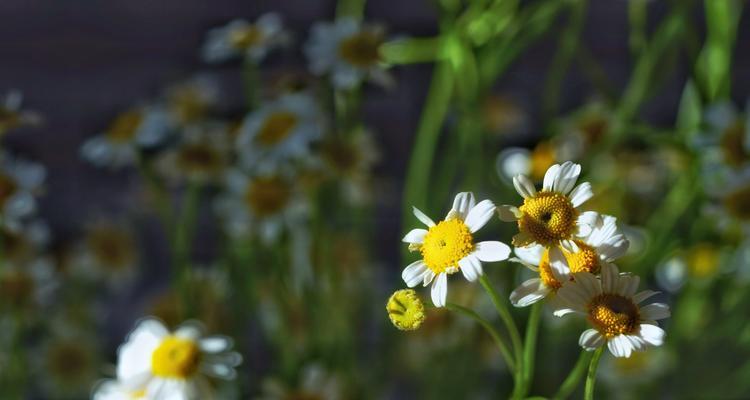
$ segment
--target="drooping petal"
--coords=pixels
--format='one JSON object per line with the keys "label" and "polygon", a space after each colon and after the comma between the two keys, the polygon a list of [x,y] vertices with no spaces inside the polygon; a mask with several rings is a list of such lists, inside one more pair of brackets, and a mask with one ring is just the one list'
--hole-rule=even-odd
{"label": "drooping petal", "polygon": [[444,307],[446,303],[447,293],[447,274],[443,273],[439,273],[433,282],[431,290],[431,297],[433,304],[437,307]]}
{"label": "drooping petal", "polygon": [[641,318],[645,320],[658,320],[668,318],[671,314],[669,306],[663,303],[654,303],[645,306],[640,309]]}
{"label": "drooping petal", "polygon": [[227,350],[232,347],[232,341],[230,338],[221,336],[212,336],[210,337],[202,338],[199,342],[200,349],[207,353],[219,353]]}
{"label": "drooping petal", "polygon": [[563,283],[568,281],[570,274],[570,270],[565,257],[558,247],[554,247],[549,250],[549,263],[552,274],[557,281]]}
{"label": "drooping petal", "polygon": [[603,336],[595,329],[587,329],[580,335],[579,340],[579,345],[585,349],[589,351],[594,350],[600,347],[604,344],[605,340]]}
{"label": "drooping petal", "polygon": [[618,284],[619,274],[617,267],[613,264],[606,263],[601,266],[601,283],[602,289],[604,293],[616,293],[616,285]]}
{"label": "drooping petal", "polygon": [[578,207],[590,199],[594,195],[591,186],[589,182],[583,182],[573,189],[569,196],[571,202],[574,207]]}
{"label": "drooping petal", "polygon": [[409,243],[414,243],[419,244],[423,243],[424,238],[428,231],[424,229],[413,229],[407,233],[402,240],[402,242]]}
{"label": "drooping petal", "polygon": [[509,257],[511,250],[509,246],[499,241],[484,241],[475,244],[475,249],[473,253],[479,260],[486,262],[496,262],[505,260]]}
{"label": "drooping petal", "polygon": [[634,295],[632,299],[635,304],[638,304],[655,295],[661,293],[657,291],[645,290]]}
{"label": "drooping petal", "polygon": [[409,265],[403,270],[402,274],[402,278],[408,287],[413,287],[423,282],[424,276],[430,270],[425,263],[421,260],[417,260]]}
{"label": "drooping petal", "polygon": [[525,247],[515,247],[514,250],[515,255],[523,262],[533,266],[538,267],[541,262],[542,257],[545,250],[544,246],[536,244],[538,245],[527,246]]}
{"label": "drooping petal", "polygon": [[546,172],[543,181],[543,191],[552,191],[554,182],[557,180],[560,170],[560,164],[553,164]]}
{"label": "drooping petal", "polygon": [[511,293],[509,299],[513,306],[518,307],[526,307],[539,301],[546,297],[551,291],[539,278],[533,278],[524,282]]}
{"label": "drooping petal", "polygon": [[483,200],[468,211],[464,221],[466,225],[472,233],[476,232],[484,226],[492,217],[495,212],[496,206],[489,200]]}
{"label": "drooping petal", "polygon": [[518,220],[522,215],[520,211],[517,207],[508,205],[503,205],[495,207],[498,213],[499,219],[505,222],[514,222]]}
{"label": "drooping petal", "polygon": [[535,188],[533,183],[524,175],[518,175],[513,178],[513,184],[517,192],[525,199],[534,196],[537,192]]}
{"label": "drooping petal", "polygon": [[430,227],[435,226],[435,225],[434,221],[422,212],[422,211],[415,207],[413,207],[413,212],[416,217],[423,223],[427,226]]}
{"label": "drooping petal", "polygon": [[561,165],[557,178],[553,183],[553,190],[566,195],[573,189],[581,171],[581,165],[567,161]]}
{"label": "drooping petal", "polygon": [[622,357],[629,358],[633,350],[633,346],[631,342],[623,335],[618,335],[608,341],[608,347],[611,353],[616,357]]}
{"label": "drooping petal", "polygon": [[468,281],[473,282],[477,280],[483,273],[482,266],[480,261],[477,257],[472,254],[469,254],[458,262],[460,268],[464,276]]}
{"label": "drooping petal", "polygon": [[649,324],[641,324],[639,334],[645,341],[651,345],[656,346],[663,344],[664,339],[665,335],[665,331],[659,327],[655,325]]}

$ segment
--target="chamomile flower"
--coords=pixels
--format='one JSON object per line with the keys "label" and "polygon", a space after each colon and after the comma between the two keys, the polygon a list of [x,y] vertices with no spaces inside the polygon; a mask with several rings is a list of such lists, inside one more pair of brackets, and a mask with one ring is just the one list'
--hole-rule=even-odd
{"label": "chamomile flower", "polygon": [[312,73],[319,75],[329,74],[334,87],[341,89],[350,89],[360,84],[363,80],[369,79],[384,86],[390,86],[393,78],[382,68],[379,48],[386,38],[382,28],[375,26],[367,26],[352,18],[345,17],[330,23],[318,23],[312,27],[310,39],[306,45],[305,50]]}
{"label": "chamomile flower", "polygon": [[0,271],[0,310],[7,311],[17,311],[26,312],[32,315],[36,308],[48,306],[59,283],[52,262],[46,258],[37,258],[33,261],[23,264],[17,264],[5,263]]}
{"label": "chamomile flower", "polygon": [[659,346],[664,342],[665,332],[654,321],[670,317],[669,307],[662,303],[655,303],[643,306],[641,303],[657,293],[649,290],[637,292],[639,277],[624,273],[620,274],[615,264],[604,264],[601,270],[601,280],[589,272],[581,272],[573,274],[574,280],[563,285],[557,292],[561,307],[556,311],[558,316],[573,313],[584,315],[592,327],[581,334],[579,344],[585,349],[591,351],[606,344],[610,352],[617,357],[629,357],[633,351],[643,350],[649,346]]}
{"label": "chamomile flower", "polygon": [[274,169],[278,166],[308,154],[310,143],[320,137],[322,130],[320,113],[313,98],[303,93],[285,95],[273,102],[265,104],[245,118],[237,137],[237,146],[240,160],[247,169],[265,171]]}
{"label": "chamomile flower", "polygon": [[186,127],[179,143],[162,154],[157,161],[156,165],[158,172],[172,183],[190,182],[213,183],[219,181],[226,171],[230,163],[230,151],[231,147],[229,129],[228,125],[217,122],[207,122],[200,124],[194,124]]}
{"label": "chamomile flower", "polygon": [[0,100],[0,136],[13,129],[24,126],[33,125],[38,125],[41,121],[41,117],[38,113],[31,111],[25,111],[21,109],[22,99],[22,93],[14,90],[7,93]]}
{"label": "chamomile flower", "polygon": [[165,107],[172,119],[182,126],[198,122],[205,118],[209,113],[219,97],[219,87],[218,82],[214,77],[206,75],[198,75],[190,79],[171,86],[167,88],[164,95],[165,101]]}
{"label": "chamomile flower", "polygon": [[46,170],[42,165],[29,161],[14,157],[4,152],[0,152],[0,221],[7,228],[13,231],[17,231],[21,229],[22,222],[30,217],[36,212],[37,206],[36,196],[40,195],[46,176]]}
{"label": "chamomile flower", "polygon": [[496,171],[503,182],[509,185],[513,185],[513,178],[518,175],[523,175],[528,176],[534,181],[541,181],[545,173],[557,160],[558,153],[555,144],[551,142],[539,142],[533,150],[517,147],[513,147],[507,148],[500,152],[496,159]]}
{"label": "chamomile flower", "polygon": [[34,219],[13,227],[13,229],[6,226],[0,227],[0,243],[2,243],[2,250],[4,261],[16,264],[24,264],[33,261],[44,249],[49,242],[50,236],[49,226],[40,219]]}
{"label": "chamomile flower", "polygon": [[98,358],[94,338],[82,333],[66,331],[61,332],[56,331],[54,337],[48,338],[34,355],[33,360],[39,371],[44,373],[44,379],[40,379],[40,387],[49,399],[60,399],[83,398],[88,394],[91,383],[98,377]]}
{"label": "chamomile flower", "polygon": [[152,147],[163,141],[171,132],[173,125],[172,120],[167,112],[159,107],[146,106],[132,109],[118,115],[104,133],[91,138],[84,142],[81,148],[81,156],[89,162],[98,167],[119,168],[134,164],[138,155],[138,149],[142,147]]}
{"label": "chamomile flower", "polygon": [[482,115],[485,129],[491,133],[500,136],[506,136],[514,134],[524,130],[528,124],[528,117],[521,106],[512,98],[508,96],[498,95],[488,95],[482,103]]}
{"label": "chamomile flower", "polygon": [[232,341],[228,338],[220,336],[204,336],[201,327],[194,323],[185,323],[172,333],[161,322],[149,318],[139,322],[118,351],[117,378],[125,389],[135,392],[144,389],[146,399],[179,399],[198,400],[215,398],[214,392],[207,378],[212,377],[230,380],[236,377],[235,367],[241,363],[241,357],[238,353],[231,351]]}
{"label": "chamomile flower", "polygon": [[518,258],[514,260],[523,264],[533,270],[538,271],[540,277],[527,280],[511,293],[510,298],[512,304],[517,307],[523,307],[534,303],[555,292],[571,279],[570,273],[588,272],[596,275],[600,272],[602,265],[609,264],[626,253],[630,241],[618,230],[615,217],[605,215],[599,217],[588,234],[572,240],[573,249],[557,248],[558,247],[546,248],[540,245],[534,245],[527,247],[516,248],[515,253]]}
{"label": "chamomile flower", "polygon": [[750,165],[742,170],[728,172],[725,179],[721,180],[722,187],[706,187],[707,190],[715,202],[707,205],[705,211],[709,215],[715,220],[719,229],[725,232],[739,232],[743,234],[750,232]]}
{"label": "chamomile flower", "polygon": [[425,287],[432,282],[431,297],[435,306],[442,307],[446,304],[448,275],[461,271],[465,278],[470,281],[475,281],[483,274],[482,262],[495,262],[507,259],[511,249],[505,244],[498,241],[475,242],[473,235],[490,220],[495,211],[495,205],[489,200],[483,200],[477,204],[473,194],[468,191],[456,195],[451,209],[446,218],[437,224],[418,209],[414,207],[414,215],[429,228],[427,229],[413,229],[405,235],[402,242],[409,243],[409,251],[419,251],[423,258],[409,265],[403,270],[402,278],[410,288],[422,283]]}
{"label": "chamomile flower", "polygon": [[517,222],[520,231],[513,239],[513,246],[522,247],[537,244],[548,247],[561,245],[570,251],[576,250],[572,241],[577,237],[589,234],[598,214],[592,212],[582,212],[579,208],[582,204],[593,196],[590,183],[584,182],[575,186],[581,170],[581,166],[568,161],[562,164],[555,164],[548,169],[544,176],[543,189],[538,192],[531,181],[525,175],[519,175],[513,178],[514,187],[524,199],[523,205],[519,207],[505,205],[498,207],[498,213],[501,220],[511,222]]}
{"label": "chamomile flower", "polygon": [[285,44],[289,41],[289,36],[283,27],[281,17],[275,13],[262,14],[253,24],[241,19],[234,20],[222,27],[212,29],[208,33],[202,51],[203,59],[210,63],[220,62],[237,57],[242,57],[257,63],[263,60],[269,51]]}
{"label": "chamomile flower", "polygon": [[735,105],[729,102],[722,102],[709,106],[704,113],[705,129],[696,136],[693,144],[701,156],[705,168],[709,170],[726,168],[733,169],[742,168],[750,164],[750,124],[748,124],[748,113],[739,111]]}
{"label": "chamomile flower", "polygon": [[81,244],[76,248],[72,268],[74,274],[86,279],[101,279],[114,288],[124,288],[136,275],[139,258],[139,253],[134,233],[127,225],[117,221],[100,219],[88,225]]}

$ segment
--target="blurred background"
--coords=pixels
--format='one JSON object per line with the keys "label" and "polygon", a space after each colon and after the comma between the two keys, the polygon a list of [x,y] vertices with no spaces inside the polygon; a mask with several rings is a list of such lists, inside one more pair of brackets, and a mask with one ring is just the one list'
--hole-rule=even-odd
{"label": "blurred background", "polygon": [[[4,0],[0,6],[0,95],[7,96],[1,118],[4,178],[0,183],[3,218],[2,326],[0,370],[9,398],[86,399],[98,380],[113,376],[117,349],[138,319],[152,314],[174,327],[186,319],[199,319],[209,332],[231,336],[245,359],[234,382],[216,384],[219,398],[496,398],[510,392],[511,379],[485,331],[460,315],[431,310],[419,331],[402,333],[390,325],[384,306],[392,291],[404,287],[400,271],[412,260],[400,238],[418,223],[407,211],[415,204],[436,218],[447,212],[455,192],[471,191],[498,204],[520,203],[509,178],[523,172],[538,182],[549,165],[568,160],[579,162],[596,195],[590,207],[618,217],[632,245],[620,268],[635,272],[673,308],[666,345],[623,361],[604,358],[601,374],[601,398],[745,398],[750,396],[750,325],[746,322],[750,209],[750,139],[744,108],[750,89],[750,23],[742,1],[614,1],[457,1],[366,2],[362,19],[381,48],[369,66],[367,49],[357,48],[356,74],[325,58],[325,43],[337,33],[313,34],[314,25],[361,17],[358,1],[36,1]],[[580,323],[558,320],[545,312],[532,394],[551,396],[577,359]],[[260,44],[228,35],[222,48],[219,29],[240,18],[251,24],[272,12],[281,19],[277,41]],[[455,279],[448,298],[491,318],[492,305],[477,286]],[[509,262],[484,267],[502,293],[508,293],[529,274]],[[277,127],[277,138],[263,120],[280,109],[297,113],[292,128]],[[493,220],[484,235],[509,243],[516,227]],[[528,311],[513,310],[522,326]],[[249,149],[254,139],[269,147]]]}

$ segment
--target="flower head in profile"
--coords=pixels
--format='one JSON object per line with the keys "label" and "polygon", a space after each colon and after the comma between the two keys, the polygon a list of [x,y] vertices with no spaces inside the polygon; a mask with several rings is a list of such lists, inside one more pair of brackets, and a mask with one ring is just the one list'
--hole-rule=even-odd
{"label": "flower head in profile", "polygon": [[3,135],[9,131],[23,126],[38,125],[41,121],[41,116],[37,113],[33,111],[26,111],[21,109],[22,101],[23,97],[21,92],[13,90],[6,94],[4,98],[0,98],[0,135]]}
{"label": "flower head in profile", "polygon": [[606,344],[610,352],[617,357],[629,357],[633,351],[643,350],[649,346],[659,346],[663,343],[665,332],[654,321],[670,317],[669,307],[662,303],[655,303],[643,306],[641,303],[657,293],[649,290],[638,292],[639,278],[626,273],[620,274],[615,264],[604,264],[601,271],[601,280],[589,272],[581,272],[573,274],[574,280],[562,286],[557,292],[559,307],[555,314],[559,316],[571,313],[583,315],[592,327],[581,334],[579,343],[585,350],[593,350]]}
{"label": "flower head in profile", "polygon": [[267,13],[262,15],[253,23],[239,19],[231,21],[225,26],[212,29],[208,33],[202,51],[203,60],[210,63],[221,62],[234,58],[240,57],[256,63],[261,62],[272,49],[286,44],[289,40],[289,35],[283,28],[281,17],[275,13]]}
{"label": "flower head in profile", "polygon": [[447,289],[447,276],[460,271],[468,281],[476,281],[483,273],[482,262],[495,262],[507,259],[511,249],[505,244],[498,241],[475,242],[474,234],[490,220],[495,211],[495,206],[489,199],[476,203],[473,193],[465,192],[456,195],[453,206],[445,219],[436,223],[415,207],[414,215],[429,228],[427,229],[412,229],[402,240],[409,245],[409,251],[419,251],[423,258],[405,267],[401,277],[410,288],[422,283],[425,287],[432,282],[431,297],[435,306],[442,307],[446,305]]}
{"label": "flower head in profile", "polygon": [[599,217],[588,234],[572,241],[573,249],[568,249],[556,247],[546,248],[540,245],[516,248],[514,251],[517,257],[511,260],[521,263],[534,271],[539,273],[539,277],[527,280],[511,293],[510,298],[512,304],[517,307],[522,307],[530,305],[554,293],[572,278],[571,273],[587,272],[599,275],[602,265],[609,264],[626,253],[629,243],[625,235],[618,230],[615,217],[605,215]]}
{"label": "flower head in profile", "polygon": [[502,221],[516,221],[520,231],[513,239],[513,246],[522,247],[538,244],[546,247],[563,246],[570,251],[576,250],[573,241],[576,237],[589,234],[593,223],[598,215],[592,212],[583,212],[578,208],[593,196],[591,186],[587,181],[575,186],[581,170],[581,166],[568,161],[562,164],[556,164],[549,168],[544,177],[543,187],[541,191],[537,191],[532,182],[525,175],[519,175],[513,178],[514,187],[525,200],[520,207],[510,206],[502,206],[497,208]]}
{"label": "flower head in profile", "polygon": [[191,400],[214,398],[213,390],[207,378],[212,377],[230,380],[236,376],[235,367],[241,363],[241,356],[232,350],[232,340],[222,336],[204,336],[201,327],[194,323],[185,323],[172,333],[160,321],[148,318],[139,322],[118,351],[117,378],[123,389],[133,393],[143,393],[148,399],[166,399],[175,398]]}
{"label": "flower head in profile", "polygon": [[355,19],[346,17],[331,23],[318,23],[313,26],[310,39],[305,48],[311,71],[317,75],[329,74],[334,87],[341,89],[350,89],[360,84],[363,80],[368,79],[384,86],[390,86],[393,78],[382,68],[379,47],[386,40],[382,27],[364,25]]}

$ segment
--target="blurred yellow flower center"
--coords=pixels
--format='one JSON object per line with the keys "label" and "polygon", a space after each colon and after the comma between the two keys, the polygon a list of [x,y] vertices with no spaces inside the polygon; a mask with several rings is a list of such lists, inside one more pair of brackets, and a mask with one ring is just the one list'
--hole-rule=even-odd
{"label": "blurred yellow flower center", "polygon": [[[576,227],[577,212],[568,198],[560,193],[547,191],[542,191],[531,197],[524,199],[524,203],[519,209],[522,215],[518,222],[519,230],[527,235],[534,242],[547,246],[556,244],[561,240],[570,238],[575,231]],[[515,239],[513,245],[523,246],[531,243],[518,243]]]}
{"label": "blurred yellow flower center", "polygon": [[138,128],[142,121],[143,117],[139,111],[128,111],[118,116],[114,121],[107,132],[107,137],[112,141],[118,143],[125,143],[133,140],[136,134]]}
{"label": "blurred yellow flower center", "polygon": [[35,285],[33,277],[24,271],[9,269],[0,276],[0,304],[7,304],[14,308],[21,308],[29,305],[34,293]]}
{"label": "blurred yellow flower center", "polygon": [[394,292],[392,296],[388,300],[386,308],[390,319],[394,326],[401,330],[416,330],[424,322],[425,318],[424,306],[414,290],[410,289],[405,289]]}
{"label": "blurred yellow flower center", "polygon": [[251,182],[245,194],[245,200],[248,207],[258,216],[269,216],[277,213],[285,207],[291,196],[291,190],[287,183],[279,177],[262,177],[256,179]]}
{"label": "blurred yellow flower center", "polygon": [[720,144],[727,164],[733,167],[738,167],[750,159],[750,155],[745,152],[745,133],[746,127],[744,121],[738,120],[725,129]]}
{"label": "blurred yellow flower center", "polygon": [[56,378],[66,382],[81,382],[91,378],[89,374],[95,372],[93,356],[84,342],[72,339],[66,339],[54,343],[48,348],[47,353],[46,366],[48,370],[54,374]]}
{"label": "blurred yellow flower center", "polygon": [[86,241],[87,245],[95,259],[101,267],[119,270],[132,266],[135,260],[135,244],[128,232],[109,225],[101,225],[93,228],[87,236]]}
{"label": "blurred yellow flower center", "polygon": [[609,129],[609,120],[603,115],[596,114],[594,115],[590,115],[584,118],[579,124],[579,129],[582,134],[588,145],[595,145],[606,135]]}
{"label": "blurred yellow flower center", "polygon": [[542,255],[539,266],[538,265],[540,278],[545,285],[549,288],[555,291],[562,287],[562,283],[557,280],[554,275],[549,261],[549,249],[545,249]]}
{"label": "blurred yellow flower center", "polygon": [[441,221],[436,225],[430,228],[425,236],[423,243],[420,250],[425,264],[436,274],[445,273],[453,273],[458,271],[458,261],[465,257],[474,250],[473,238],[469,229],[461,219],[457,218],[453,218],[447,220]]}
{"label": "blurred yellow flower center", "polygon": [[265,146],[273,146],[287,138],[296,126],[298,122],[298,117],[293,113],[286,111],[281,111],[270,114],[265,120],[261,126],[256,138],[259,143]]}
{"label": "blurred yellow flower center", "polygon": [[241,49],[247,49],[262,42],[264,35],[262,30],[253,25],[251,25],[241,29],[237,29],[230,32],[229,41],[234,48]]}
{"label": "blurred yellow flower center", "polygon": [[189,86],[175,90],[170,96],[169,100],[171,109],[178,117],[180,121],[184,123],[199,120],[206,115],[209,108],[209,104],[201,94],[201,89]]}
{"label": "blurred yellow flower center", "polygon": [[340,140],[336,141],[331,140],[325,143],[321,146],[321,149],[323,156],[329,165],[337,172],[342,173],[351,172],[357,165],[360,158],[356,147],[346,142]]}
{"label": "blurred yellow flower center", "polygon": [[713,245],[707,243],[703,243],[695,246],[690,252],[688,260],[689,269],[692,275],[698,278],[705,278],[713,275],[717,270],[719,266],[720,251]]}
{"label": "blurred yellow flower center", "polygon": [[0,206],[3,206],[8,200],[17,190],[18,186],[15,180],[11,177],[5,174],[0,173]]}
{"label": "blurred yellow flower center", "polygon": [[732,216],[744,220],[750,220],[750,184],[749,186],[742,187],[730,193],[725,197],[723,202],[726,209]]}
{"label": "blurred yellow flower center", "polygon": [[224,164],[224,160],[221,154],[216,148],[204,143],[192,143],[183,146],[178,152],[177,161],[177,165],[182,170],[193,173],[212,173],[219,172],[222,168]]}
{"label": "blurred yellow flower center", "polygon": [[339,54],[344,60],[357,67],[368,67],[377,63],[380,59],[379,52],[379,47],[383,41],[383,37],[379,33],[367,31],[362,31],[342,41],[339,46]]}
{"label": "blurred yellow flower center", "polygon": [[554,146],[548,142],[540,142],[534,149],[531,155],[531,175],[534,180],[542,180],[546,172],[556,161],[556,155]]}
{"label": "blurred yellow flower center", "polygon": [[156,376],[162,378],[184,379],[189,377],[197,371],[200,362],[201,354],[198,346],[195,341],[174,336],[169,336],[162,340],[161,344],[157,348],[152,355],[152,373]]}
{"label": "blurred yellow flower center", "polygon": [[578,252],[573,253],[563,250],[563,254],[567,261],[570,269],[572,273],[587,272],[594,274],[598,274],[600,269],[599,257],[595,249],[581,241],[575,240],[575,242],[579,249]]}
{"label": "blurred yellow flower center", "polygon": [[620,295],[612,294],[601,294],[594,298],[588,305],[588,319],[593,326],[604,336],[609,339],[620,334],[634,333],[637,329],[640,316],[638,307],[630,299]]}
{"label": "blurred yellow flower center", "polygon": [[0,134],[4,133],[8,130],[19,126],[21,119],[20,115],[15,111],[8,109],[4,107],[0,107]]}

